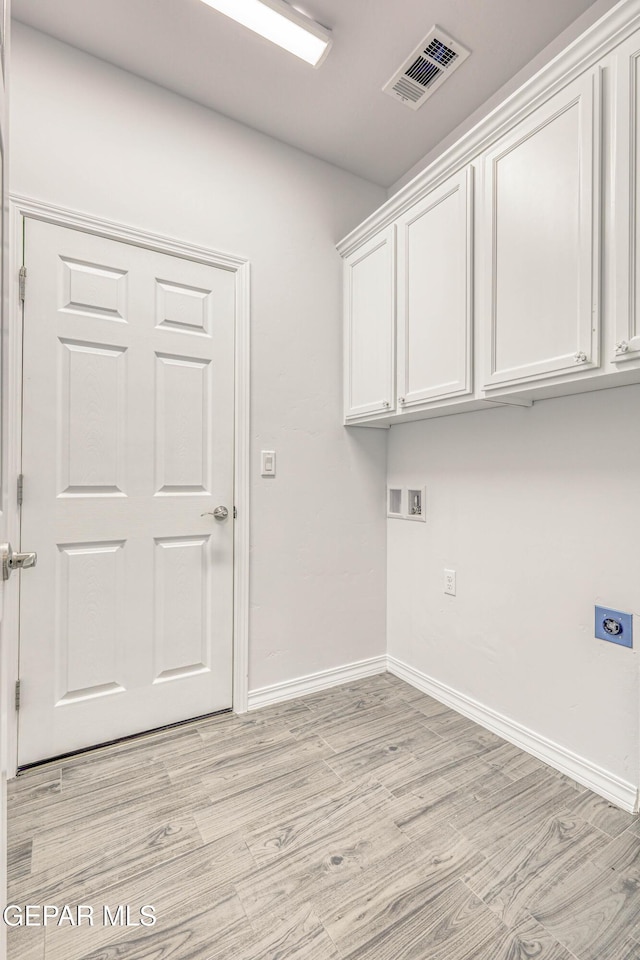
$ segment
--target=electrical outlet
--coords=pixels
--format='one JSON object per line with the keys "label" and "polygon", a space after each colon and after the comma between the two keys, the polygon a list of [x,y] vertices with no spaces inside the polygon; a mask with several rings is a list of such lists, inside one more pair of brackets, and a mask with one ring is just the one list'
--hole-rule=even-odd
{"label": "electrical outlet", "polygon": [[454,570],[446,569],[444,571],[444,593],[452,596],[456,596],[456,573]]}
{"label": "electrical outlet", "polygon": [[604,640],[623,646],[633,648],[632,625],[632,615],[600,606],[595,606],[595,637]]}

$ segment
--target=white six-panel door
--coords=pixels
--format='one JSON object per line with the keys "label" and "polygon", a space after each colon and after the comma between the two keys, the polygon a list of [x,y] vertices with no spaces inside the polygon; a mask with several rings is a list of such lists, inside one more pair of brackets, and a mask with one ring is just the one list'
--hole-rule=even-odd
{"label": "white six-panel door", "polygon": [[[7,205],[5,200],[8,183],[7,169],[9,125],[8,118],[8,94],[9,54],[8,35],[10,23],[10,0],[0,0],[0,230],[3,240],[0,250],[0,333],[2,345],[0,352],[0,368],[2,373],[0,389],[0,422],[2,426],[0,441],[0,540],[5,542],[8,533],[7,514],[7,474],[9,461],[8,452],[7,408],[9,377],[8,352],[7,347],[9,328],[8,228]],[[11,694],[15,674],[14,645],[6,629],[5,606],[5,584],[0,581],[0,900],[6,903],[7,885],[7,864],[6,860],[7,840],[7,776],[13,773],[13,758],[10,754],[10,732],[13,728]],[[0,924],[0,957],[4,957],[6,950],[6,925]]]}
{"label": "white six-panel door", "polygon": [[[19,725],[19,765],[232,706],[233,549],[233,403],[235,280],[233,272],[36,220],[26,220],[25,247],[28,287],[24,317],[24,367],[22,548],[38,552],[38,566],[21,579],[20,662],[22,701]],[[226,506],[230,516],[221,522],[212,516],[216,506]]]}

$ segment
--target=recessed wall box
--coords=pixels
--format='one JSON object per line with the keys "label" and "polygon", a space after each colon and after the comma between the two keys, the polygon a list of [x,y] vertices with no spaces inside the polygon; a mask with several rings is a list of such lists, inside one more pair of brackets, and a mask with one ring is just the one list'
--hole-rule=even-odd
{"label": "recessed wall box", "polygon": [[387,516],[391,518],[403,518],[403,488],[390,487],[387,491]]}
{"label": "recessed wall box", "polygon": [[414,487],[407,490],[407,501],[405,515],[406,519],[426,522],[426,487]]}

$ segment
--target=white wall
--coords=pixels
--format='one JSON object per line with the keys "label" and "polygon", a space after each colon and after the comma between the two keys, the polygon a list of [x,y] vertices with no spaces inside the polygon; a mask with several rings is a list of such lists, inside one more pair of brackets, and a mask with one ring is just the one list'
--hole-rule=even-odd
{"label": "white wall", "polygon": [[[517,722],[633,785],[638,785],[638,653],[593,638],[595,602],[640,615],[640,515],[638,509],[640,385],[539,402],[530,409],[499,409],[392,427],[390,434],[388,464],[390,484],[427,484],[427,524],[388,520],[388,653],[425,674]],[[457,570],[457,597],[443,594],[443,568]]]}
{"label": "white wall", "polygon": [[[341,265],[333,244],[386,199],[380,188],[15,23],[12,72],[12,191],[249,258],[252,265],[252,522],[250,660],[250,690],[385,653],[384,504],[385,437],[377,431],[346,431],[341,425]],[[259,450],[277,450],[278,477],[270,481],[259,478]]]}
{"label": "white wall", "polygon": [[[387,437],[383,431],[341,428],[340,264],[333,244],[384,200],[382,190],[17,24],[13,38],[12,185],[13,191],[248,257],[253,264],[253,491],[250,689],[385,653],[385,533],[388,528],[388,629],[389,653],[632,783],[638,783],[638,684],[635,652],[593,640],[593,604],[600,601],[638,613],[640,519],[636,509],[640,451],[629,425],[640,422],[640,386],[542,402],[530,409],[495,410],[391,428],[389,440],[389,482],[428,484],[426,525],[382,520]],[[278,450],[278,478],[259,479],[259,449]],[[441,589],[444,566],[458,570],[458,597],[445,599]],[[612,449],[619,459],[611,467],[601,454]]]}

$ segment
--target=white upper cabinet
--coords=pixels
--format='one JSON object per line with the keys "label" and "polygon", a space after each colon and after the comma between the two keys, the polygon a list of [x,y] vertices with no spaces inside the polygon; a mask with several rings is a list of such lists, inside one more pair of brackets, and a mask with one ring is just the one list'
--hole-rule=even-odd
{"label": "white upper cabinet", "polygon": [[362,245],[345,260],[344,284],[345,342],[345,381],[344,388],[346,421],[384,413],[393,409],[395,392],[395,227],[391,225],[378,233]]}
{"label": "white upper cabinet", "polygon": [[379,426],[511,404],[527,407],[538,400],[640,382],[640,0],[620,0],[602,19],[452,145],[337,246],[346,261],[345,346],[346,422]]}
{"label": "white upper cabinet", "polygon": [[640,162],[640,33],[636,33],[617,48],[615,57],[616,129],[615,211],[616,225],[615,248],[615,334],[609,345],[609,358],[617,364],[640,359],[640,179],[638,175],[638,166]]}
{"label": "white upper cabinet", "polygon": [[398,330],[398,408],[408,410],[420,405],[467,394],[472,391],[471,374],[472,294],[471,286],[472,254],[471,214],[472,192],[472,169],[468,167],[430,193],[397,220],[398,266],[397,316]]}
{"label": "white upper cabinet", "polygon": [[600,72],[597,67],[580,76],[517,124],[485,154],[483,168],[483,201],[481,217],[482,321],[484,328],[484,390],[489,390],[559,377],[582,377],[599,365],[599,303],[600,153],[601,128]]}

